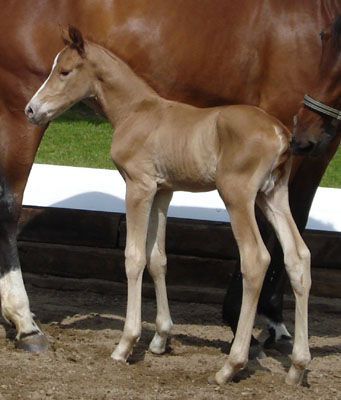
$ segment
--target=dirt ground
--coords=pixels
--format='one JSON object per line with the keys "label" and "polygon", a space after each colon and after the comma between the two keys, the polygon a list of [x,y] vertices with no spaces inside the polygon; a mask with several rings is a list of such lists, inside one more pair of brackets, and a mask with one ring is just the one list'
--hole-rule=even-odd
{"label": "dirt ground", "polygon": [[[95,294],[90,291],[64,291],[38,288],[27,285],[33,311],[38,314],[51,345],[51,349],[43,354],[30,354],[14,348],[13,338],[14,330],[5,326],[4,321],[0,319],[0,400],[39,399],[121,399],[199,399],[292,400],[341,399],[341,300],[311,298],[310,317],[310,345],[313,358],[302,387],[290,387],[283,382],[291,359],[277,350],[267,350],[267,358],[250,361],[246,369],[239,373],[234,382],[218,387],[207,384],[207,378],[220,368],[227,356],[232,336],[230,329],[221,324],[221,305],[170,302],[174,327],[167,354],[158,357],[146,351],[153,335],[154,303],[153,299],[143,299],[143,334],[128,364],[116,363],[109,356],[119,340],[123,325],[125,309],[125,296]],[[289,330],[293,333],[293,304],[289,301],[285,316]],[[255,333],[264,337],[264,322],[259,321]]]}

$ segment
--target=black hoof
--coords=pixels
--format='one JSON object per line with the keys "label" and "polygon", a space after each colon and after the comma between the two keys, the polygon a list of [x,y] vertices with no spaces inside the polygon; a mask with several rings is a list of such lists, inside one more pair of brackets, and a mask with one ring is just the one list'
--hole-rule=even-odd
{"label": "black hoof", "polygon": [[25,351],[37,353],[42,353],[48,350],[49,348],[49,343],[45,335],[36,333],[35,334],[27,335],[22,337],[15,342],[15,346],[17,349],[21,349]]}
{"label": "black hoof", "polygon": [[273,337],[271,335],[264,343],[264,348],[267,349],[272,349],[276,350],[282,354],[283,354],[287,355],[292,353],[292,338],[288,336],[282,335],[280,339],[276,341],[275,341]]}
{"label": "black hoof", "polygon": [[263,359],[267,357],[261,345],[259,344],[255,344],[250,346],[249,354],[249,358],[250,360],[259,359]]}
{"label": "black hoof", "polygon": [[258,359],[262,359],[266,358],[266,355],[261,344],[260,345],[259,341],[252,336],[251,339],[250,347],[249,352],[249,359],[251,360]]}

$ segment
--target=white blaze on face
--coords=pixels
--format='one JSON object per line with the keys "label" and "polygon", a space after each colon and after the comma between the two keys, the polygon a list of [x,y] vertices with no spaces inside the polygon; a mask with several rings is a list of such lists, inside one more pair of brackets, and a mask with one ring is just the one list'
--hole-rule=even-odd
{"label": "white blaze on face", "polygon": [[44,82],[42,85],[34,95],[31,100],[31,102],[35,99],[44,88],[45,87],[53,72],[57,64],[59,56],[60,56],[61,52],[59,52],[55,58],[54,61],[51,71],[48,77]]}
{"label": "white blaze on face", "polygon": [[57,64],[59,56],[60,56],[61,52],[59,52],[55,58],[54,61],[51,71],[48,77],[34,95],[30,101],[28,105],[37,110],[38,108],[40,113],[44,113],[48,107],[48,103],[47,102],[41,103],[40,99],[39,101],[39,96],[45,87],[51,76]]}

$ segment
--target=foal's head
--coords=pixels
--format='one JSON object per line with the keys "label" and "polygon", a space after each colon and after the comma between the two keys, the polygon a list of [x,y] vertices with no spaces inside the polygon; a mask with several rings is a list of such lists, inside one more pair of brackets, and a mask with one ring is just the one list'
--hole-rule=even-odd
{"label": "foal's head", "polygon": [[94,92],[93,88],[94,76],[93,66],[89,59],[88,46],[78,29],[70,27],[68,31],[62,35],[66,46],[56,57],[50,74],[48,78],[32,98],[25,109],[26,116],[31,122],[41,125],[45,124],[60,114],[79,100],[93,96]]}

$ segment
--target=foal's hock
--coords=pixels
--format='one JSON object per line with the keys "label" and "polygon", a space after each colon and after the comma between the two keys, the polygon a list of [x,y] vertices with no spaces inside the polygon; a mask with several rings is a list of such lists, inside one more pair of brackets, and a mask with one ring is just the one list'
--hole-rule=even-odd
{"label": "foal's hock", "polygon": [[259,294],[270,257],[260,235],[255,216],[255,202],[260,207],[275,229],[283,249],[285,263],[296,298],[296,321],[292,363],[287,378],[287,383],[298,384],[310,359],[308,343],[307,310],[310,285],[310,254],[297,229],[289,208],[287,186],[291,163],[289,148],[290,133],[280,122],[256,107],[246,106],[231,106],[202,109],[164,99],[159,96],[124,63],[117,57],[98,45],[85,41],[78,30],[70,28],[65,40],[67,46],[57,55],[50,76],[26,107],[26,115],[33,123],[44,124],[81,99],[92,97],[102,109],[115,129],[111,155],[126,183],[126,205],[127,235],[125,255],[128,284],[128,303],[123,335],[111,358],[126,361],[141,333],[141,288],[143,271],[146,264],[154,281],[157,302],[156,332],[149,349],[158,354],[165,352],[167,338],[172,327],[166,292],[165,276],[166,270],[165,237],[167,210],[174,190],[203,191],[217,189],[229,212],[233,231],[239,248],[243,278],[243,300],[237,331],[228,360],[212,380],[220,385],[231,379],[246,364]]}

